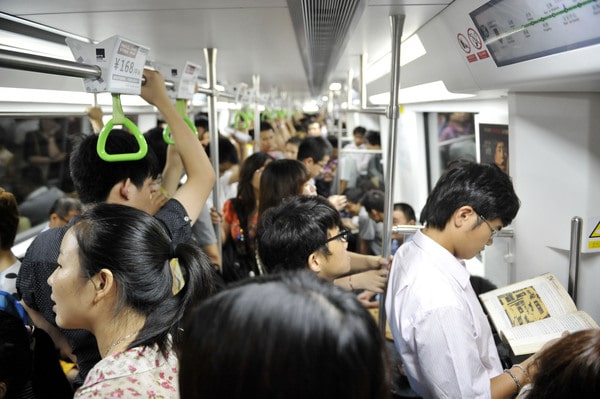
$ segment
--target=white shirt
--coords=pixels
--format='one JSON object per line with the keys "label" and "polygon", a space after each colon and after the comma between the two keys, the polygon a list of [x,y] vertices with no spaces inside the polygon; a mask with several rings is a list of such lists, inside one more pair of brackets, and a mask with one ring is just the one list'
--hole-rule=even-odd
{"label": "white shirt", "polygon": [[[229,199],[237,196],[237,190],[238,182],[229,183],[231,176],[233,172],[231,170],[227,170],[219,178],[219,199],[220,203],[218,207],[215,208],[220,211],[221,211],[225,202]],[[209,208],[214,207],[212,191],[206,202]]]}
{"label": "white shirt", "polygon": [[381,256],[382,252],[383,230],[383,222],[376,222],[370,218],[364,206],[359,210],[359,237],[363,240],[368,242],[369,248],[374,255]]}
{"label": "white shirt", "polygon": [[[356,166],[360,175],[366,175],[367,173],[368,164],[372,154],[366,153],[353,153],[349,154],[344,154],[345,157],[349,155],[353,157],[356,161]],[[366,149],[366,144],[361,144],[358,148],[354,143],[350,143],[346,145],[345,144],[344,149]]]}
{"label": "white shirt", "polygon": [[489,324],[469,281],[469,274],[464,263],[419,230],[412,241],[400,247],[394,257],[389,279],[386,307],[388,321],[393,335],[396,348],[399,352],[412,389],[424,398],[491,398],[490,379],[502,373],[502,368]]}
{"label": "white shirt", "polygon": [[0,290],[5,291],[14,296],[17,296],[16,282],[21,266],[21,262],[18,260],[6,269],[0,272]]}

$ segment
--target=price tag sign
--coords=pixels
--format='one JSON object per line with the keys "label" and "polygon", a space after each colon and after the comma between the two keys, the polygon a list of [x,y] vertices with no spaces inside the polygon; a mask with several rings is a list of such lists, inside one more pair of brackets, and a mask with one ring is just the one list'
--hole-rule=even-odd
{"label": "price tag sign", "polygon": [[194,94],[195,94],[197,81],[201,70],[199,66],[190,62],[187,62],[181,72],[180,79],[177,86],[178,87],[177,94],[177,99],[192,99]]}
{"label": "price tag sign", "polygon": [[182,68],[158,63],[154,63],[154,65],[164,78],[173,82],[173,89],[168,91],[169,97],[172,99],[192,99],[196,91],[196,84],[201,71],[201,67],[188,61]]}
{"label": "price tag sign", "polygon": [[68,38],[66,40],[76,60],[83,63],[97,65],[102,70],[102,76],[97,79],[84,79],[84,87],[87,92],[105,92],[140,95],[144,65],[149,52],[149,48],[116,35],[97,44],[91,44]]}

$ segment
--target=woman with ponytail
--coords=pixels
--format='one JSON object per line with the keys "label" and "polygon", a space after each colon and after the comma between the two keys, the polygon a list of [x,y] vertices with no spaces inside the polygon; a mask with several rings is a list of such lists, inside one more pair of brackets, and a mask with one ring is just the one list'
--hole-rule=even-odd
{"label": "woman with ponytail", "polygon": [[213,292],[213,270],[206,257],[198,248],[186,244],[172,245],[159,221],[144,212],[131,207],[113,204],[98,204],[85,213],[67,232],[62,242],[57,268],[48,280],[55,304],[56,322],[61,328],[90,330],[95,336],[102,359],[89,373],[84,384],[75,394],[75,398],[107,397],[128,396],[178,398],[179,394],[177,382],[178,364],[176,352],[180,337],[180,325],[186,311]]}

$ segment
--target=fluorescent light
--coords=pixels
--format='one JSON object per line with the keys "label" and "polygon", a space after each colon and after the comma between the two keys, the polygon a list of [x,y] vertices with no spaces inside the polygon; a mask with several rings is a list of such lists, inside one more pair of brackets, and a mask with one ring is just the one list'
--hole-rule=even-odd
{"label": "fluorescent light", "polygon": [[327,102],[328,100],[328,96],[324,96],[326,95],[322,96],[321,100],[324,102]]}
{"label": "fluorescent light", "polygon": [[[402,41],[400,52],[400,66],[403,66],[417,59],[426,54],[426,51],[417,34],[415,34],[403,42]],[[377,60],[370,64],[365,72],[365,78],[367,84],[389,73],[391,68],[391,52],[387,53]]]}
{"label": "fluorescent light", "polygon": [[[0,87],[0,102],[7,102],[45,103],[56,104],[79,104],[87,106],[94,104],[94,93],[40,89],[12,88]],[[124,106],[151,106],[138,95],[121,95],[121,104]],[[103,105],[112,107],[112,97],[110,93],[104,92],[96,94],[97,104],[101,106]]]}
{"label": "fluorescent light", "polygon": [[5,47],[15,51],[20,51],[25,50],[30,53],[34,54],[47,56],[64,60],[73,61],[73,55],[69,48],[66,44],[61,44],[31,37],[12,32],[0,30],[0,43],[10,43],[10,46]]}
{"label": "fluorescent light", "polygon": [[307,101],[303,106],[303,112],[306,113],[315,113],[319,111],[319,107],[316,101],[314,100],[309,100],[311,101]]}
{"label": "fluorescent light", "polygon": [[[215,90],[223,92],[225,91],[225,87],[221,85],[217,84],[215,84]],[[203,83],[199,85],[202,88],[209,89],[210,87],[208,83]]]}
{"label": "fluorescent light", "polygon": [[89,93],[68,91],[50,90],[37,89],[15,88],[10,88],[2,87],[0,90],[0,101],[5,102],[17,102],[40,103],[82,104],[90,105],[93,104],[93,94]]}
{"label": "fluorescent light", "polygon": [[[423,102],[450,100],[470,97],[474,97],[474,94],[454,93],[448,91],[442,80],[405,88],[399,90],[399,103],[403,104]],[[389,105],[390,95],[389,91],[368,97],[370,102],[375,105]]]}
{"label": "fluorescent light", "polygon": [[[151,105],[139,96],[135,95],[127,95],[123,94],[120,96],[121,100],[121,104],[124,106],[149,106]],[[97,95],[97,99],[98,105],[108,105],[112,107],[112,97],[110,93],[103,92]]]}
{"label": "fluorescent light", "polygon": [[330,83],[329,90],[333,91],[337,91],[341,90],[341,83],[337,82]]}

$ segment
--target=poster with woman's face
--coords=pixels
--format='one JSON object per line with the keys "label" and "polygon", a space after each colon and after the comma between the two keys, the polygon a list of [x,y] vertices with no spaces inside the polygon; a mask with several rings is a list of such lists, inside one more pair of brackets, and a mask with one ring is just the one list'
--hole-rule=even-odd
{"label": "poster with woman's face", "polygon": [[479,124],[480,147],[481,163],[488,163],[495,164],[506,173],[509,174],[509,159],[508,152],[509,148],[508,143],[508,125],[483,124]]}

